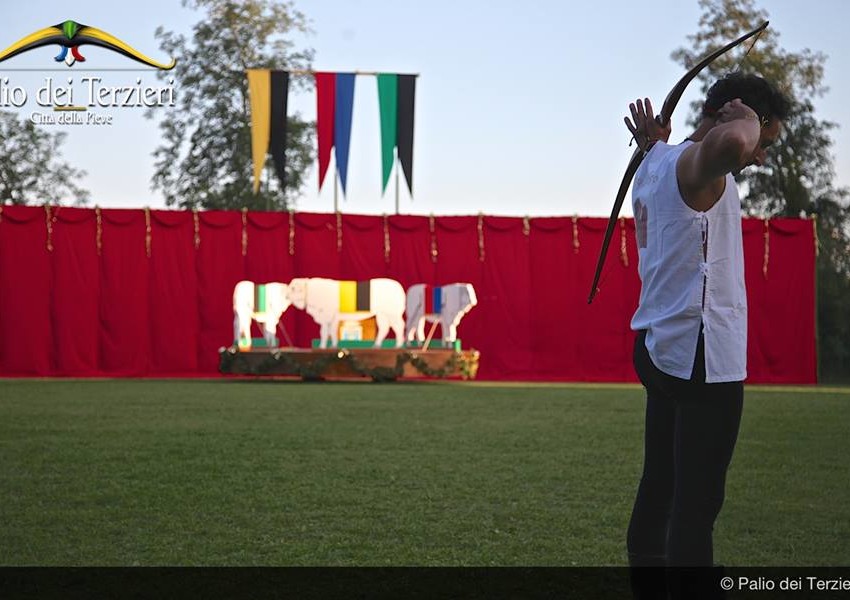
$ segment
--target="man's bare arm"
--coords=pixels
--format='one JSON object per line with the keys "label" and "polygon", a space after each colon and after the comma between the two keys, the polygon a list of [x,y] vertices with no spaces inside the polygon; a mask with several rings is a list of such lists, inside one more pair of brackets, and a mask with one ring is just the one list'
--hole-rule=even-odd
{"label": "man's bare arm", "polygon": [[729,173],[739,170],[750,164],[761,137],[761,125],[757,114],[737,98],[722,107],[717,114],[717,124],[709,130],[703,139],[693,144],[683,152],[677,164],[677,177],[680,191],[686,203],[696,210],[708,210],[720,198],[725,188],[725,176]]}

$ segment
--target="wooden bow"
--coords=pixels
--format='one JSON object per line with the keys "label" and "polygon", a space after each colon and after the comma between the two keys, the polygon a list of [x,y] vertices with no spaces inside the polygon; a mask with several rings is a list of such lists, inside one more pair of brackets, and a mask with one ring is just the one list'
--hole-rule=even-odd
{"label": "wooden bow", "polygon": [[[725,53],[752,37],[760,35],[768,26],[769,22],[765,21],[762,25],[713,52],[701,60],[684,75],[673,87],[666,97],[661,110],[656,119],[660,126],[664,127],[669,123],[675,108],[688,85],[706,66]],[[604,264],[619,214],[627,192],[635,173],[646,155],[646,151],[638,147],[633,154],[629,162],[619,187],[608,223],[599,256],[588,300],[589,305],[599,290],[598,286]]]}

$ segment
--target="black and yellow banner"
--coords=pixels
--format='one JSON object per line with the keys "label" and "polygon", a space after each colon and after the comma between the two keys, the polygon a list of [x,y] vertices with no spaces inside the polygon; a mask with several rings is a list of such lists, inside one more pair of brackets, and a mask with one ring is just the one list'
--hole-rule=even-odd
{"label": "black and yellow banner", "polygon": [[253,162],[253,185],[254,193],[258,193],[262,171],[265,165],[267,154],[271,152],[275,169],[282,187],[285,185],[286,118],[289,82],[289,72],[277,70],[250,69],[246,72],[248,77],[251,113],[252,156]]}

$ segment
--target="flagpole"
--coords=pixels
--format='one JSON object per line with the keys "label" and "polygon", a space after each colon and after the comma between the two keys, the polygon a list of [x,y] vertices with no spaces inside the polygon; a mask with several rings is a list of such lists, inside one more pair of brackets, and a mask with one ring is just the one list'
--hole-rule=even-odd
{"label": "flagpole", "polygon": [[397,216],[399,213],[399,177],[400,161],[398,158],[398,149],[396,145],[395,152],[395,211]]}
{"label": "flagpole", "polygon": [[334,213],[338,212],[338,172],[335,163],[334,184]]}

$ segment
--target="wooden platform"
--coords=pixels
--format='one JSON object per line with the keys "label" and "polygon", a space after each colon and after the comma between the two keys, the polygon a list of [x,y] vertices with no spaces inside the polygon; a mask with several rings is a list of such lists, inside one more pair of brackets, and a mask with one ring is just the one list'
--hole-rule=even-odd
{"label": "wooden platform", "polygon": [[367,348],[325,348],[307,349],[299,348],[261,349],[242,351],[232,346],[220,350],[220,372],[224,374],[266,376],[292,376],[314,381],[328,379],[357,378],[370,378],[374,381],[392,381],[403,378],[451,378],[474,379],[478,370],[479,352],[475,350],[458,351],[448,348],[422,351],[415,348]]}

